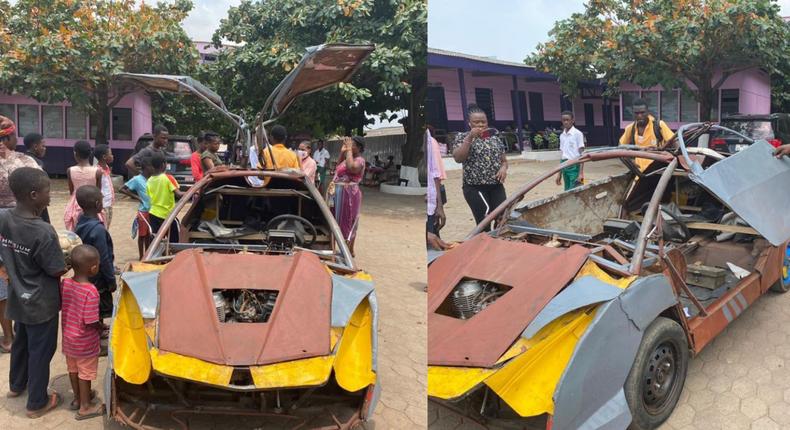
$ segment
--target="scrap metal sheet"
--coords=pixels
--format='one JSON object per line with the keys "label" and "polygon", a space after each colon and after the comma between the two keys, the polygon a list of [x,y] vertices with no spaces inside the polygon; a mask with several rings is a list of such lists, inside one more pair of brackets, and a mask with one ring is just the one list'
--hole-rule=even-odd
{"label": "scrap metal sheet", "polygon": [[158,297],[157,284],[160,272],[158,271],[149,271],[145,272],[124,272],[121,276],[122,279],[131,290],[138,305],[143,318],[149,319],[155,318],[158,304]]}
{"label": "scrap metal sheet", "polygon": [[553,428],[557,430],[592,428],[624,428],[613,424],[623,421],[623,415],[616,412],[627,408],[624,397],[620,399],[617,395],[622,389],[631,368],[646,328],[663,310],[675,303],[674,293],[664,275],[652,275],[635,281],[617,298],[601,306],[594,320],[578,344],[554,394],[555,408]]}
{"label": "scrap metal sheet", "polygon": [[690,178],[712,193],[770,242],[773,246],[778,246],[790,239],[790,194],[786,186],[790,183],[790,158],[777,159],[772,155],[774,148],[765,141],[757,141],[744,150],[716,163],[704,170],[696,169]]}

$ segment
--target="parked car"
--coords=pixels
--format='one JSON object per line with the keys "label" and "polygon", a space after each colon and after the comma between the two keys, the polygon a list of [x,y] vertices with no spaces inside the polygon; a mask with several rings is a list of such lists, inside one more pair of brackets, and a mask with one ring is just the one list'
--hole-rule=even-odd
{"label": "parked car", "polygon": [[[312,428],[350,429],[371,418],[381,390],[376,371],[377,312],[375,291],[371,277],[357,266],[328,207],[313,183],[298,171],[277,171],[248,168],[244,157],[237,157],[235,165],[211,170],[185,193],[155,238],[142,261],[128,264],[121,276],[120,297],[112,320],[105,397],[109,417],[134,428],[148,428],[149,411],[164,410],[184,428],[184,415],[199,414],[258,417],[256,428],[273,424]],[[189,77],[119,74],[117,84],[150,90],[189,92],[203,100],[238,127],[238,139],[232,146],[246,156],[255,150],[251,143],[265,141],[264,129],[299,96],[349,79],[373,49],[372,45],[329,44],[309,49],[304,58],[274,91],[251,129],[241,117],[227,111],[220,97]],[[179,229],[178,242],[168,241],[170,228]]]}
{"label": "parked car", "polygon": [[[790,143],[790,113],[775,113],[767,115],[731,115],[722,119],[720,125],[752,139],[759,139],[764,140],[775,147],[785,144]],[[714,149],[725,152],[734,153],[746,148],[750,144],[748,140],[734,133],[726,131],[720,131],[713,135],[709,146]]]}
{"label": "parked car", "polygon": [[[188,190],[194,183],[194,179],[191,173],[191,156],[193,152],[197,150],[196,142],[195,138],[191,136],[169,135],[167,144],[165,150],[165,155],[167,164],[166,168],[166,172],[172,175],[178,182],[182,191]],[[149,132],[139,137],[135,145],[135,147],[133,155],[149,145],[153,142],[153,137]]]}
{"label": "parked car", "polygon": [[[707,148],[688,148],[681,137],[678,152],[616,148],[586,151],[580,160],[566,162],[520,189],[482,221],[461,244],[433,259],[428,270],[428,392],[431,402],[492,427],[554,429],[656,429],[670,416],[682,392],[690,360],[767,291],[790,291],[790,228],[785,215],[790,212],[790,197],[783,188],[765,185],[790,182],[790,160],[772,158],[773,147],[763,140],[730,157]],[[528,192],[554,178],[563,166],[615,159],[626,162],[629,170],[544,199],[523,203]],[[633,158],[653,160],[644,173],[634,167]],[[679,136],[690,130],[682,126]]]}

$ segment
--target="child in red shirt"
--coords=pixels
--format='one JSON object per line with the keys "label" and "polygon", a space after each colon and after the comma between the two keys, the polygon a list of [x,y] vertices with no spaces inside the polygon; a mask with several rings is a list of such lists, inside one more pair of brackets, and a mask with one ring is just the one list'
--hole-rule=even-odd
{"label": "child in red shirt", "polygon": [[102,416],[104,412],[104,404],[92,402],[97,395],[91,388],[91,381],[97,378],[98,359],[100,351],[99,293],[89,279],[99,272],[100,258],[98,251],[90,245],[79,245],[70,253],[74,276],[63,280],[61,288],[62,302],[61,316],[62,334],[62,349],[66,359],[69,376],[75,399],[71,403],[71,409],[77,411],[74,417],[78,420]]}

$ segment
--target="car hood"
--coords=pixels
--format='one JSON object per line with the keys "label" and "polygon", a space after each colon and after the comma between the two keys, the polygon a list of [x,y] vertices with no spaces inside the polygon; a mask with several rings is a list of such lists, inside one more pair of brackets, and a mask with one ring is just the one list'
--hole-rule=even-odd
{"label": "car hood", "polygon": [[[161,351],[176,353],[215,363],[235,366],[260,365],[330,354],[330,327],[332,292],[332,283],[330,274],[315,254],[299,252],[292,256],[204,253],[198,249],[179,252],[161,273],[159,279],[158,346]],[[279,292],[271,317],[266,323],[219,323],[212,295],[213,289],[258,289],[275,290]]]}
{"label": "car hood", "polygon": [[[575,245],[568,248],[552,248],[526,243],[495,239],[485,234],[479,234],[435,260],[429,268],[428,323],[428,364],[436,366],[492,367],[551,299],[573,279],[587,258],[589,250],[581,246]],[[492,304],[471,318],[463,320],[437,312],[448,296],[463,278],[493,282],[513,288]]]}

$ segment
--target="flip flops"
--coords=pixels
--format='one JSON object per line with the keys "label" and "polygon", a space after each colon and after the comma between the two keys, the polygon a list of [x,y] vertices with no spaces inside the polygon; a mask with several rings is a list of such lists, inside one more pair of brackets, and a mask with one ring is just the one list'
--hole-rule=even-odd
{"label": "flip flops", "polygon": [[78,412],[75,413],[75,419],[78,420],[84,420],[97,417],[100,417],[104,415],[106,411],[106,408],[104,404],[101,404],[97,409],[96,411],[83,415]]}
{"label": "flip flops", "polygon": [[24,390],[19,392],[15,392],[10,390],[6,393],[6,397],[9,398],[15,398],[20,396],[23,394]]}
{"label": "flip flops", "polygon": [[27,417],[33,419],[39,418],[51,411],[57,408],[62,402],[62,396],[56,392],[50,394],[49,399],[47,405],[40,409],[26,412]]}
{"label": "flip flops", "polygon": [[[79,399],[75,398],[69,405],[69,410],[76,411],[78,411],[80,407],[79,403]],[[91,390],[91,394],[90,401],[92,402],[96,399],[97,395],[97,391],[94,389]]]}

